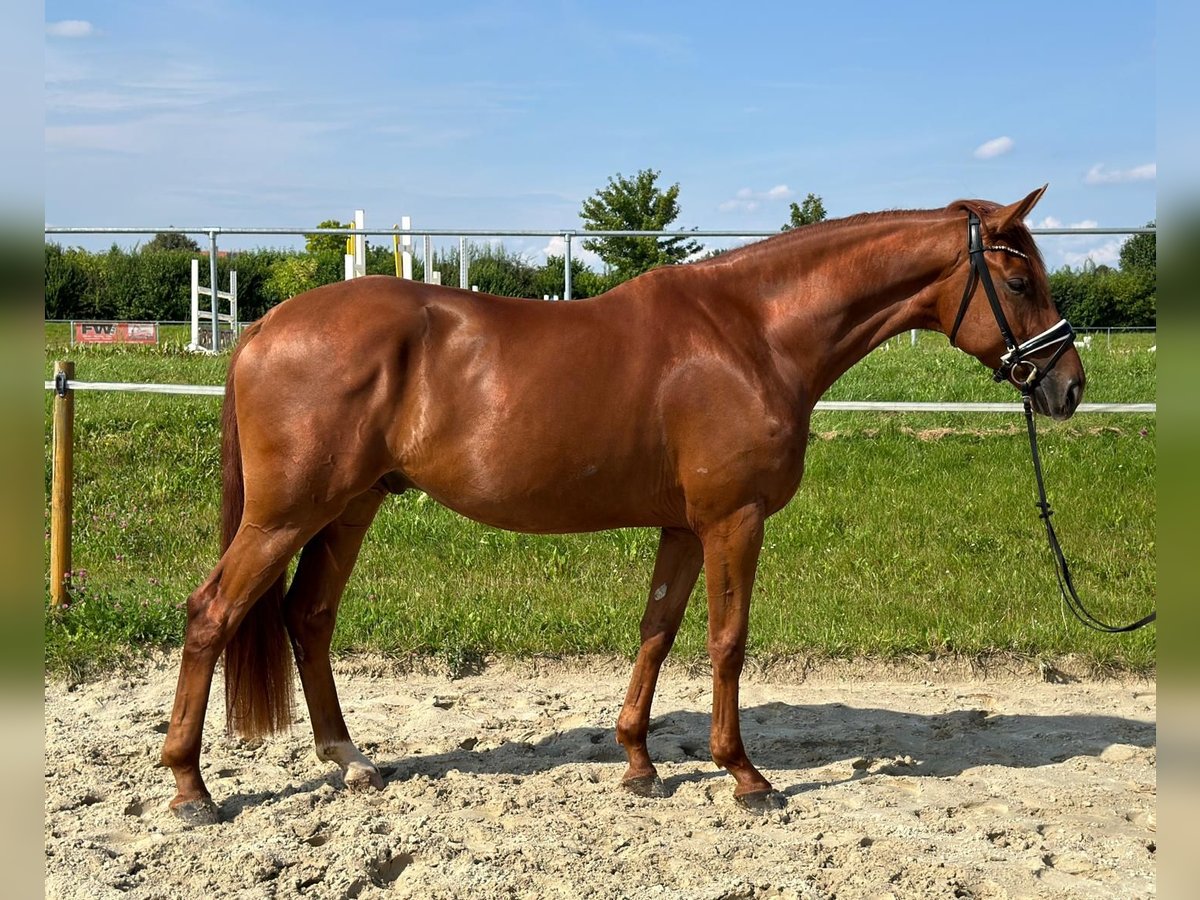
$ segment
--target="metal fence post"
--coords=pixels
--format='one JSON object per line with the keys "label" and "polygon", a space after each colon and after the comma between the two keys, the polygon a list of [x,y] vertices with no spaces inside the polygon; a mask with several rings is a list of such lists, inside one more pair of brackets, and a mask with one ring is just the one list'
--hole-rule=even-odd
{"label": "metal fence post", "polygon": [[51,507],[50,594],[52,606],[59,606],[70,601],[67,579],[71,570],[73,501],[72,497],[73,475],[73,394],[71,383],[76,373],[73,361],[57,361],[54,366],[55,384],[55,397],[53,403],[53,462]]}
{"label": "metal fence post", "polygon": [[564,290],[563,299],[569,301],[572,297],[572,240],[573,232],[569,231],[565,231],[563,235],[565,243],[564,258],[564,266],[565,270],[564,279]]}
{"label": "metal fence post", "polygon": [[459,288],[466,290],[469,286],[469,272],[468,243],[465,236],[460,236],[459,241],[459,252],[460,256],[459,263]]}

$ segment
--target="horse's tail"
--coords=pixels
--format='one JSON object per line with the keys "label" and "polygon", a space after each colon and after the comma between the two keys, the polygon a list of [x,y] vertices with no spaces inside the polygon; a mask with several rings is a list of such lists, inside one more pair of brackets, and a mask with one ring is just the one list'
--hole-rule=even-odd
{"label": "horse's tail", "polygon": [[[283,610],[286,573],[280,576],[250,608],[226,646],[224,653],[226,716],[228,729],[250,739],[290,727],[294,706],[291,660]],[[261,328],[257,323],[247,329],[230,359],[222,415],[222,551],[227,550],[238,532],[242,519],[245,493],[244,478],[234,394],[234,372],[240,353]]]}

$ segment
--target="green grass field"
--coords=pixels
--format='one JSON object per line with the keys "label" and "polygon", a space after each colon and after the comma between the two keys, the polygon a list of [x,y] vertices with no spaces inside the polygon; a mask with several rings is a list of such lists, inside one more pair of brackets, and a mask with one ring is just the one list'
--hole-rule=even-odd
{"label": "green grass field", "polygon": [[[1040,522],[1023,422],[1019,415],[821,413],[815,415],[806,478],[793,502],[769,521],[751,618],[750,651],[760,658],[795,655],[896,657],[911,654],[1016,655],[1052,660],[1068,654],[1097,669],[1151,670],[1155,662],[1155,629],[1127,636],[1096,635],[1064,616]],[[335,649],[439,655],[455,667],[484,654],[633,653],[658,535],[642,528],[587,535],[536,537],[497,531],[463,520],[416,492],[389,499],[370,533],[340,614]],[[185,599],[217,559],[219,398],[80,393],[76,394],[76,463],[73,598],[68,610],[46,610],[46,666],[62,676],[81,677],[133,660],[148,648],[180,643]],[[1155,604],[1155,416],[1081,414],[1068,423],[1038,422],[1054,518],[1082,595],[1100,617],[1123,623]],[[910,348],[907,335],[874,352],[833,387],[826,399],[1012,401],[1016,396],[976,363],[931,334]],[[227,359],[186,354],[184,330],[157,348],[67,348],[66,325],[47,327],[46,378],[55,358],[72,358],[80,380],[220,384]],[[1156,398],[1154,335],[1099,337],[1084,355],[1089,381],[1086,402],[1148,402]],[[685,659],[704,656],[705,618],[701,579],[674,652]],[[50,481],[50,395],[46,392],[46,491]]]}

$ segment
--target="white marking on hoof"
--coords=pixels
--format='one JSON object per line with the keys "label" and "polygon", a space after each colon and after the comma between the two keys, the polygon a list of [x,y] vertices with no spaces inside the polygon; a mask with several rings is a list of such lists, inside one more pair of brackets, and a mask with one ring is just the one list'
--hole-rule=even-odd
{"label": "white marking on hoof", "polygon": [[378,770],[372,765],[363,765],[359,763],[351,763],[344,771],[344,782],[348,790],[359,792],[373,790],[382,790],[384,786],[382,777]]}
{"label": "white marking on hoof", "polygon": [[668,591],[668,587],[667,583],[662,583],[656,590],[653,595],[653,599],[656,601],[661,601],[666,595]]}
{"label": "white marking on hoof", "polygon": [[344,742],[317,747],[317,755],[324,760],[334,762],[342,768],[345,786],[349,789],[355,791],[383,788],[383,778],[373,763],[350,742]]}

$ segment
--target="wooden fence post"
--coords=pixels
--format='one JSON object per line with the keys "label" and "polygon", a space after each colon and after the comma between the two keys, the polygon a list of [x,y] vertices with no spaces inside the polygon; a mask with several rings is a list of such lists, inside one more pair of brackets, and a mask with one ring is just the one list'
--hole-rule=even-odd
{"label": "wooden fence post", "polygon": [[50,582],[51,606],[58,606],[69,601],[67,579],[71,570],[73,455],[74,397],[70,383],[76,374],[73,361],[56,361],[54,369],[56,385],[53,412],[53,461],[51,511]]}

